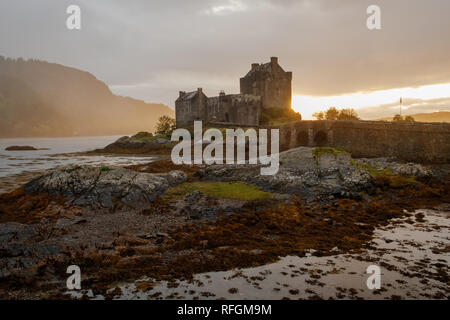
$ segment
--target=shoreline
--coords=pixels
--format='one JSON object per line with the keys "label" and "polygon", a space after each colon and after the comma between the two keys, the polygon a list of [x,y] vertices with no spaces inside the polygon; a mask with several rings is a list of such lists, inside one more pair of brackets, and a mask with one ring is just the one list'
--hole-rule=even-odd
{"label": "shoreline", "polygon": [[[277,262],[261,266],[223,271],[197,274],[190,280],[177,280],[173,282],[145,277],[134,282],[118,284],[116,288],[110,290],[104,295],[94,295],[91,289],[82,290],[82,292],[68,291],[73,298],[80,298],[85,294],[92,299],[140,300],[153,299],[186,299],[190,300],[207,299],[223,299],[268,300],[327,299],[443,299],[448,295],[445,284],[433,275],[433,271],[442,268],[442,263],[448,263],[437,250],[435,237],[444,237],[450,228],[449,219],[450,211],[418,210],[414,214],[424,213],[427,222],[418,222],[415,218],[413,223],[404,219],[398,224],[390,224],[385,227],[376,229],[370,247],[359,252],[340,253],[337,247],[333,255],[322,257],[314,256],[314,249],[304,257],[290,256],[282,257]],[[367,276],[366,270],[369,265],[383,265],[382,290],[371,290],[366,285]],[[418,273],[416,268],[425,261],[427,270],[433,270],[426,273]],[[435,229],[428,231],[430,227]],[[421,270],[426,268],[422,265]]]}
{"label": "shoreline", "polygon": [[[386,163],[381,160],[352,159],[346,154],[321,152],[315,159],[311,148],[297,148],[283,154],[281,171],[278,175],[267,179],[254,174],[259,166],[177,166],[167,160],[122,167],[80,166],[48,170],[46,175],[9,194],[0,194],[0,238],[8,239],[13,233],[16,241],[0,243],[0,249],[7,254],[0,262],[0,275],[7,284],[18,286],[17,290],[5,291],[5,287],[0,287],[0,296],[5,299],[42,297],[67,299],[64,289],[66,265],[76,264],[80,266],[85,276],[83,287],[92,289],[94,294],[111,298],[115,296],[110,290],[118,292],[117,283],[136,282],[144,276],[161,281],[168,281],[169,288],[193,279],[199,274],[268,265],[279,260],[279,256],[316,257],[328,257],[353,253],[358,254],[369,249],[378,229],[398,224],[395,219],[422,224],[424,217],[414,211],[423,208],[431,209],[442,203],[441,210],[449,211],[449,175],[445,169],[436,177],[430,176],[429,168],[418,165]],[[143,295],[151,287],[158,288],[146,298],[159,298],[158,291],[163,290],[152,282],[140,284]],[[403,177],[394,172],[387,173],[383,165],[389,165],[391,171],[413,173],[419,178]],[[119,198],[110,198],[109,190],[116,194],[132,188],[132,199],[125,194]],[[147,201],[148,192],[141,189],[151,185],[153,197]],[[30,268],[4,268],[15,263],[19,265],[28,264]],[[443,270],[442,279],[448,279],[448,268]],[[24,282],[19,286],[16,280],[22,277]],[[37,279],[29,284],[26,279],[30,277]],[[168,298],[175,292],[165,290]],[[94,184],[83,184],[92,179],[96,180]],[[198,297],[212,298],[206,294]],[[44,265],[38,263],[46,258]],[[314,298],[312,294],[304,298]]]}

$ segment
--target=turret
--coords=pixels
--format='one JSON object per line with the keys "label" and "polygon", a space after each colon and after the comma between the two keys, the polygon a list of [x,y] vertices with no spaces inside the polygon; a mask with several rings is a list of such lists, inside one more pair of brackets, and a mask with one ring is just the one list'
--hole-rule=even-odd
{"label": "turret", "polygon": [[276,57],[271,57],[271,64],[274,68],[275,67],[278,65],[278,58]]}

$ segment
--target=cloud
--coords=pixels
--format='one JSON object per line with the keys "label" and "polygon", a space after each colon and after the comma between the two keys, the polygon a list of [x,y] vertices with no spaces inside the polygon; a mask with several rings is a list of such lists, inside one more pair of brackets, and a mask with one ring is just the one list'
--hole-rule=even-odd
{"label": "cloud", "polygon": [[[442,111],[450,111],[450,98],[440,98],[438,99],[425,100],[419,99],[404,99],[403,103],[402,112],[403,115],[409,115],[421,113],[428,113]],[[362,108],[357,110],[359,116],[366,120],[378,119],[387,117],[391,117],[395,115],[400,113],[400,108],[399,103],[391,103],[382,105]]]}
{"label": "cloud", "polygon": [[[366,27],[366,10],[373,0],[197,0],[181,1],[159,0],[146,1],[142,0],[78,0],[82,13],[82,31],[68,31],[65,26],[66,10],[73,0],[1,0],[0,5],[0,54],[11,57],[35,58],[59,63],[88,71],[126,95],[135,95],[148,101],[160,101],[172,106],[178,90],[193,90],[202,85],[207,92],[215,93],[219,86],[213,79],[221,79],[226,91],[239,92],[239,80],[249,69],[251,62],[267,62],[270,56],[278,56],[282,67],[293,72],[293,94],[308,96],[336,96],[344,94],[450,82],[450,37],[449,0],[376,0],[382,11],[382,31],[369,31]],[[184,77],[170,82],[163,80],[177,76]],[[191,81],[182,75],[192,75]]]}
{"label": "cloud", "polygon": [[247,10],[247,6],[241,1],[237,0],[228,0],[225,4],[213,6],[209,8],[202,11],[202,13],[206,14],[207,15],[221,15],[230,14],[238,12],[242,12]]}
{"label": "cloud", "polygon": [[[146,81],[138,83],[119,83],[110,85],[110,89],[116,94],[121,95],[130,96],[150,102],[158,102],[162,101],[169,96],[172,102],[178,97],[178,91],[193,91],[200,87],[207,88],[204,92],[209,96],[218,95],[220,91],[230,92],[236,92],[238,83],[233,79],[216,73],[207,73],[187,71],[183,72],[174,70],[160,73],[155,75]],[[152,101],[148,100],[147,92],[156,92],[152,96]],[[180,90],[173,90],[177,88]]]}

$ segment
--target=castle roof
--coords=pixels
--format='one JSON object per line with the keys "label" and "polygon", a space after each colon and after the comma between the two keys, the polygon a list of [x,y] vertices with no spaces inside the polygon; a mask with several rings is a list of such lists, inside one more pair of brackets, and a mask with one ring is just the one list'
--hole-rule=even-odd
{"label": "castle roof", "polygon": [[195,98],[198,93],[198,91],[193,91],[191,92],[186,93],[182,96],[180,97],[175,101],[185,101],[190,100],[194,98]]}

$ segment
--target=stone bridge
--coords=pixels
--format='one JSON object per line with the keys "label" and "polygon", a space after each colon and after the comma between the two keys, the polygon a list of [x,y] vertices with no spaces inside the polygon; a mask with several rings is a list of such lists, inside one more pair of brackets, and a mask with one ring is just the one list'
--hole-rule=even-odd
{"label": "stone bridge", "polygon": [[450,123],[412,123],[369,121],[299,121],[285,124],[280,126],[280,151],[301,146],[317,147],[326,146],[345,149],[355,157],[382,157],[393,156],[407,161],[429,163],[450,163]]}

